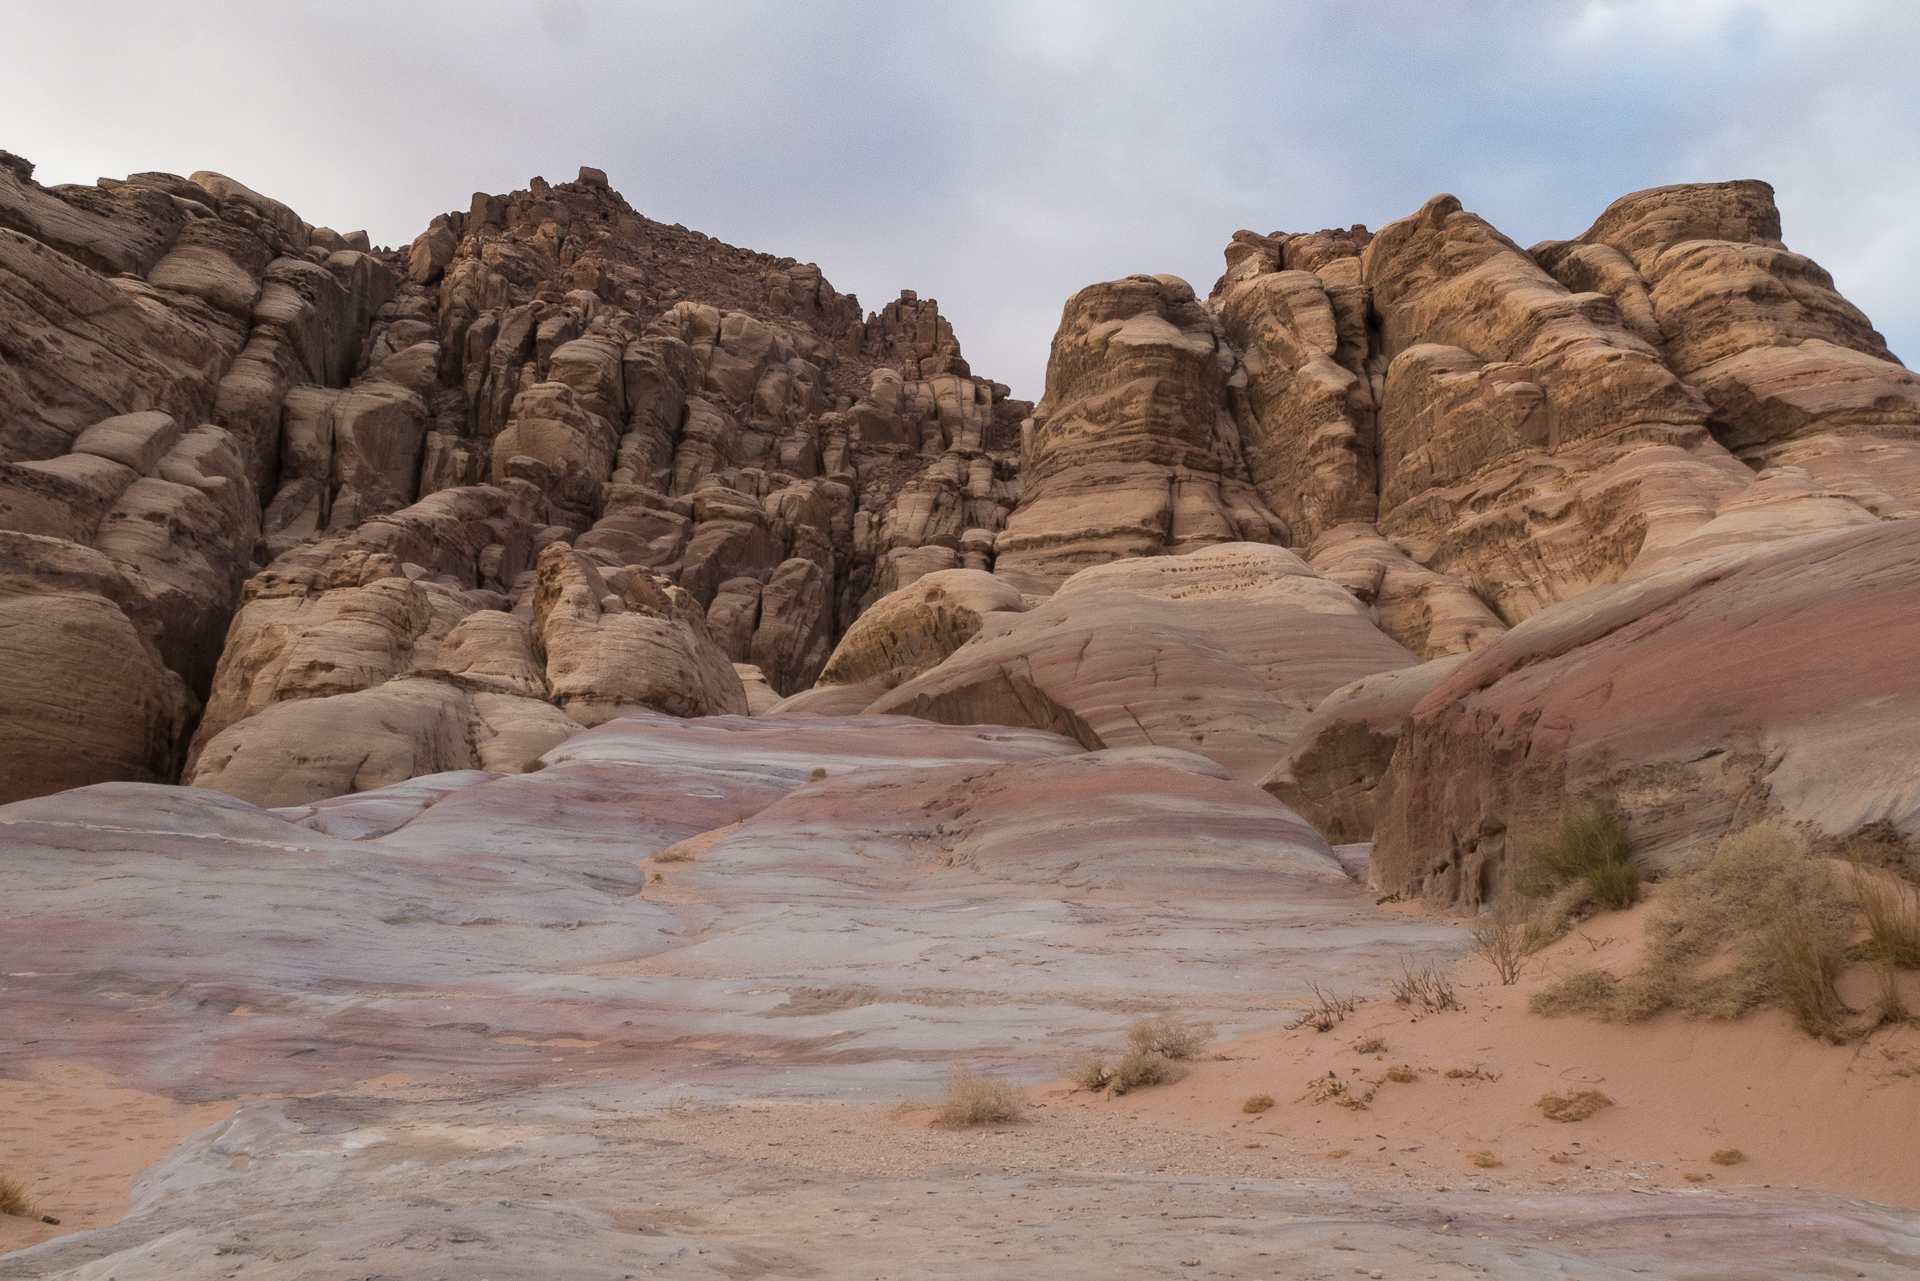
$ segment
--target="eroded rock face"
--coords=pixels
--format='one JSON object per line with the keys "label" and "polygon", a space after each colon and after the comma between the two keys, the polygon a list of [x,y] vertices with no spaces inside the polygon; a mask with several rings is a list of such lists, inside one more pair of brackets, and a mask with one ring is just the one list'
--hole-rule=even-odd
{"label": "eroded rock face", "polygon": [[1024,612],[1028,608],[1025,597],[1003,579],[978,570],[951,569],[930,573],[880,599],[860,617],[841,640],[821,676],[822,686],[845,686],[872,683],[888,689],[936,667],[979,632],[988,614]]}
{"label": "eroded rock face", "polygon": [[1453,668],[1417,705],[1392,757],[1375,839],[1374,874],[1383,889],[1420,893],[1443,903],[1470,904],[1496,897],[1508,872],[1554,827],[1569,796],[1598,795],[1626,817],[1638,847],[1653,859],[1771,813],[1834,835],[1884,821],[1910,833],[1920,826],[1920,676],[1909,658],[1920,646],[1920,523],[1903,521],[1784,540],[1592,592],[1544,611]]}
{"label": "eroded rock face", "polygon": [[1178,277],[1145,275],[1088,287],[1068,302],[1049,358],[1046,395],[1023,430],[1022,500],[995,543],[995,572],[1023,591],[1053,591],[1080,569],[1114,560],[1237,542],[1286,543],[1291,535],[1252,487],[1227,399],[1227,385],[1234,361],[1213,315]]}
{"label": "eroded rock face", "polygon": [[1269,546],[1234,544],[1181,555],[1128,560],[1084,570],[1027,612],[985,614],[980,631],[931,672],[905,682],[872,704],[872,711],[902,713],[955,724],[984,721],[1051,729],[1077,738],[1091,748],[1152,745],[1194,752],[1222,764],[1237,778],[1258,782],[1284,754],[1294,734],[1324,696],[1364,674],[1416,664],[1417,658],[1376,629],[1363,605],[1287,551]]}

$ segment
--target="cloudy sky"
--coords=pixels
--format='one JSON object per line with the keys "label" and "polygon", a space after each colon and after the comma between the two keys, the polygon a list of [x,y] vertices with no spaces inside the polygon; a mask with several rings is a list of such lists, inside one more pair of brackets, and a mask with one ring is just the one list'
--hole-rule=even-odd
{"label": "cloudy sky", "polygon": [[1789,246],[1818,259],[1906,357],[1920,360],[1920,24],[1910,0],[1417,0],[1137,3],[1133,0],[986,0],[917,5],[745,0],[202,1],[61,0],[8,6],[0,39],[12,52],[0,84],[0,146],[30,158],[47,184],[146,170],[218,169],[294,206],[307,220],[399,245],[478,189],[498,192],[600,166],[639,211],[757,249],[814,261],[871,309],[907,287],[941,300],[975,369],[1037,399],[1062,301],[1083,284],[1136,272],[1175,272],[1207,290],[1231,232],[1385,223],[1448,190],[1522,244],[1578,234],[1616,196],[1672,182],[1757,177],[1775,184]]}

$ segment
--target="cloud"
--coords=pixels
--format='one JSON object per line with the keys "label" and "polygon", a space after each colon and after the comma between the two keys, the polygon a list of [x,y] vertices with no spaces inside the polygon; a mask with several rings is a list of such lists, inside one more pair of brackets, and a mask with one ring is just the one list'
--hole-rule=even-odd
{"label": "cloud", "polygon": [[1207,289],[1231,232],[1385,223],[1447,189],[1522,243],[1577,234],[1616,196],[1654,184],[1748,176],[1775,183],[1790,245],[1819,259],[1901,350],[1920,353],[1920,91],[1900,34],[1913,24],[1895,3],[1764,0],[1375,0],[1370,4],[1009,0],[919,7],[714,0],[700,6],[636,0],[521,0],[517,2],[156,5],[73,0],[9,16],[10,44],[33,51],[0,84],[1,144],[40,162],[44,181],[82,181],[144,169],[217,168],[287,201],[311,220],[399,244],[478,188],[499,192],[594,164],[642,211],[754,248],[813,261],[873,309],[904,287],[941,300],[975,368],[1037,398],[1060,305],[1083,284],[1136,271],[1172,271]]}

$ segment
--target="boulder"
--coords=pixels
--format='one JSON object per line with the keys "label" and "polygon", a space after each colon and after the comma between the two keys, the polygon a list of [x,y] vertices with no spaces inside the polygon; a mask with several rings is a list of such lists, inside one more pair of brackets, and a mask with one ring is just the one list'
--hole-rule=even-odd
{"label": "boulder", "polygon": [[987,614],[1024,612],[1028,607],[1021,593],[1004,580],[976,569],[948,569],[927,574],[876,601],[846,630],[819,678],[822,686],[841,686],[871,683],[886,690],[936,667],[978,633]]}

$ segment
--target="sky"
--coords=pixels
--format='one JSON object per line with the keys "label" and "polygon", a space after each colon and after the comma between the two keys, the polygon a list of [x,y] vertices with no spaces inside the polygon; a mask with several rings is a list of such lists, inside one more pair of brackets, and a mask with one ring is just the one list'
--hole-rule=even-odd
{"label": "sky", "polygon": [[1816,258],[1905,358],[1920,360],[1920,14],[1910,0],[1341,0],[1318,1],[955,0],[935,5],[734,0],[408,0],[62,1],[8,6],[0,18],[0,146],[36,162],[47,185],[148,170],[222,172],[293,206],[307,221],[399,246],[478,190],[503,192],[598,166],[639,212],[754,249],[818,263],[835,286],[875,310],[904,288],[940,300],[975,371],[1036,400],[1063,302],[1083,285],[1138,272],[1178,274],[1206,293],[1232,233],[1385,224],[1446,190],[1522,245],[1579,234],[1617,196],[1668,183],[1759,177],[1775,185],[1788,247]]}

